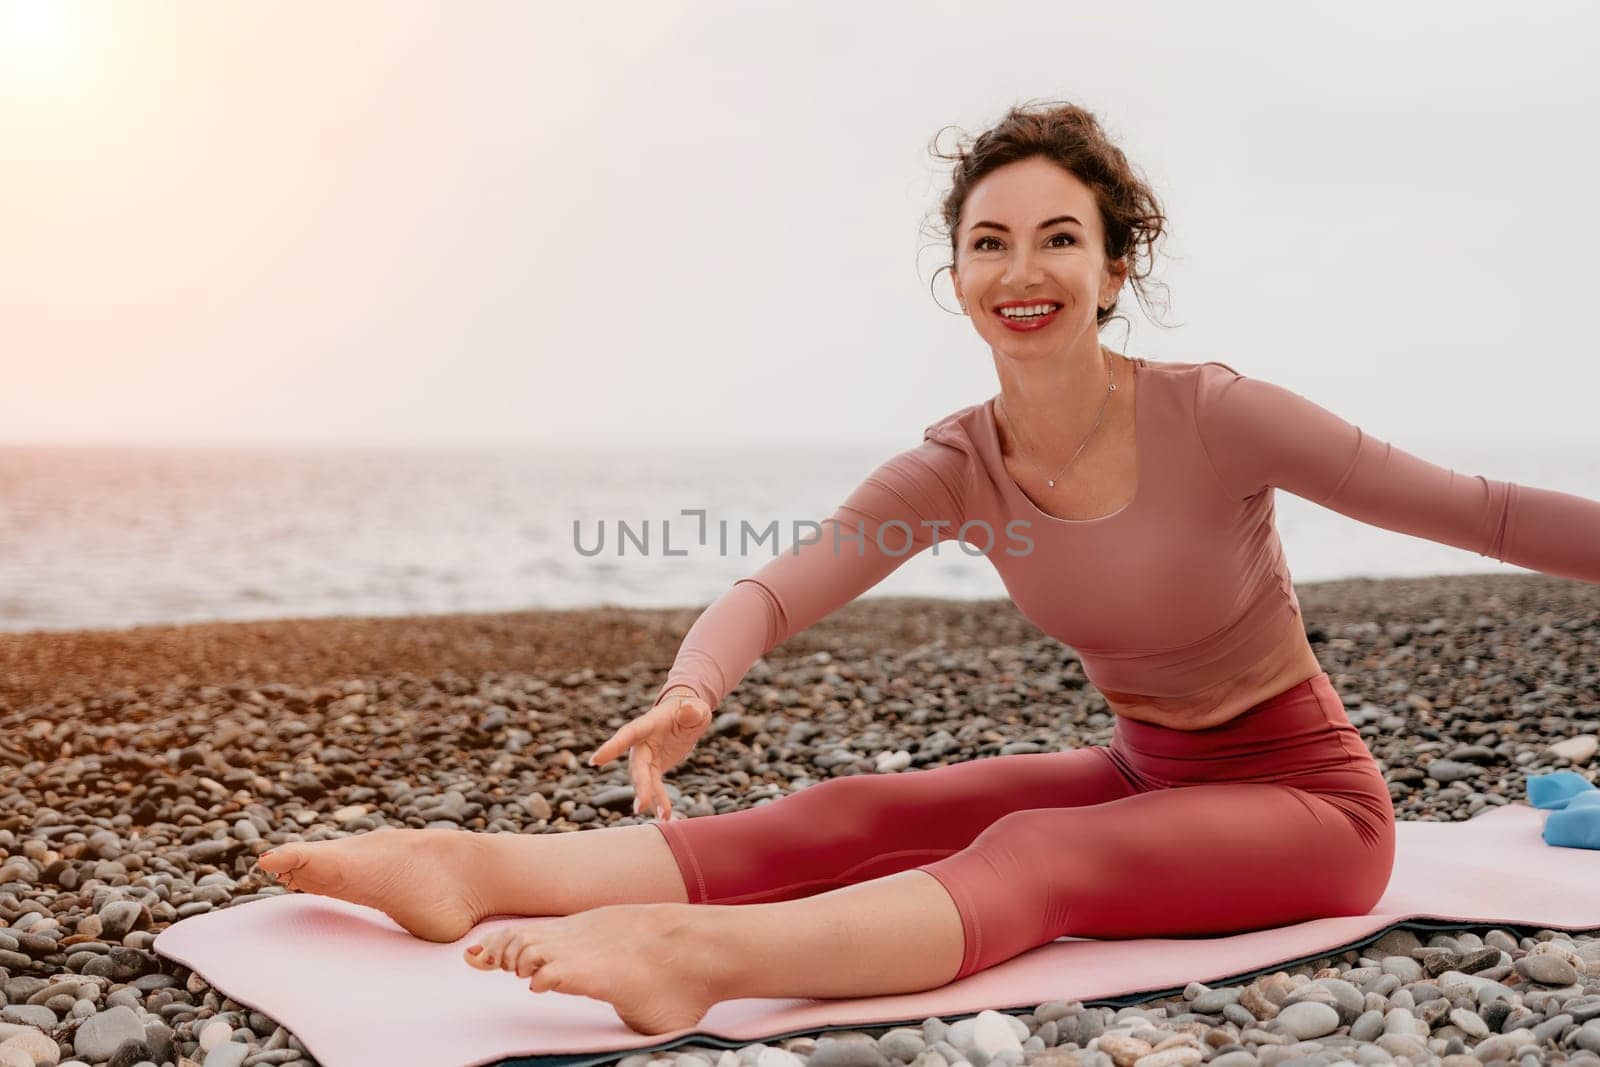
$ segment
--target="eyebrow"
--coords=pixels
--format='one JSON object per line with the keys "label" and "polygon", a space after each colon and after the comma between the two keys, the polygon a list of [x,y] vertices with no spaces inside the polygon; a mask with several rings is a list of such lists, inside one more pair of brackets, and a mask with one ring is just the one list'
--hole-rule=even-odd
{"label": "eyebrow", "polygon": [[[1070,215],[1062,215],[1045,220],[1038,225],[1037,229],[1044,229],[1059,223],[1068,222],[1082,226],[1080,220]],[[975,223],[969,228],[969,232],[981,228],[991,228],[1010,234],[1009,228],[1000,223],[984,220]]]}

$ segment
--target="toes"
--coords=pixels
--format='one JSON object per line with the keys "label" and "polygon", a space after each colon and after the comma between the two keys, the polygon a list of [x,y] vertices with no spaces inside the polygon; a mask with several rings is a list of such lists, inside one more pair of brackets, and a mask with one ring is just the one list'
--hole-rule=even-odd
{"label": "toes", "polygon": [[259,857],[257,862],[262,869],[273,874],[281,874],[303,866],[306,861],[304,850],[292,844],[280,846]]}
{"label": "toes", "polygon": [[347,883],[343,857],[331,852],[315,853],[303,842],[274,849],[271,856],[259,861],[264,869],[278,877],[281,883],[292,888],[325,895],[339,895],[345,892]]}
{"label": "toes", "polygon": [[501,969],[510,972],[515,972],[518,968],[523,957],[531,950],[532,946],[527,938],[519,936],[510,939],[500,954],[499,964]]}
{"label": "toes", "polygon": [[532,976],[529,986],[530,990],[538,992],[560,991],[564,976],[557,965],[545,962]]}
{"label": "toes", "polygon": [[470,965],[481,970],[499,970],[514,973],[522,979],[532,975],[542,961],[542,955],[539,949],[524,936],[518,935],[492,934],[464,949],[464,959]]}
{"label": "toes", "polygon": [[535,946],[527,945],[517,954],[515,972],[519,978],[530,978],[538,968],[542,962],[541,954]]}
{"label": "toes", "polygon": [[465,959],[474,966],[487,970],[494,969],[501,964],[505,956],[506,938],[504,934],[492,933],[483,937],[481,941],[475,942],[465,950]]}

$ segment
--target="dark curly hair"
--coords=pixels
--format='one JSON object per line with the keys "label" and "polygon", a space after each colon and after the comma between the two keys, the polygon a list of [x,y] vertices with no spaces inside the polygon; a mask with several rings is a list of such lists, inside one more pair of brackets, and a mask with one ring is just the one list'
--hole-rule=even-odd
{"label": "dark curly hair", "polygon": [[[951,261],[938,270],[953,268],[957,257],[957,235],[964,205],[972,187],[986,175],[1007,164],[1038,156],[1055,162],[1083,182],[1093,191],[1102,222],[1108,263],[1127,257],[1130,281],[1148,312],[1149,278],[1157,241],[1164,235],[1166,219],[1151,187],[1134,169],[1120,148],[1113,144],[1092,112],[1069,102],[1051,101],[1013,106],[998,123],[952,153],[939,150],[938,140],[950,126],[942,128],[930,144],[930,155],[953,164],[951,189],[941,205],[943,229],[949,240]],[[1097,310],[1096,325],[1102,327],[1114,316],[1116,301],[1109,308]]]}

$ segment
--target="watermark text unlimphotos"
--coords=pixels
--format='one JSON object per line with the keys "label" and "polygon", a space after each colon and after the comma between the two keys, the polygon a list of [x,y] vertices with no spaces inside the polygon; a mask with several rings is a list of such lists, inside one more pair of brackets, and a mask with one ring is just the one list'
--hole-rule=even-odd
{"label": "watermark text unlimphotos", "polygon": [[[1001,538],[985,520],[971,519],[957,526],[949,520],[921,520],[916,527],[904,520],[894,519],[874,524],[870,534],[865,520],[852,526],[831,517],[820,522],[806,519],[792,520],[791,555],[798,555],[803,546],[830,543],[835,556],[853,550],[859,557],[867,554],[870,544],[878,552],[893,557],[909,555],[928,547],[937,556],[941,542],[955,541],[968,556],[987,556],[998,549],[1011,556],[1024,557],[1032,554],[1034,542],[1024,531],[1032,524],[1023,518],[1006,522]],[[730,522],[725,519],[715,521],[717,554],[744,556],[770,541],[771,556],[778,556],[781,521],[774,519],[761,529],[742,519],[730,538]],[[697,532],[685,534],[668,519],[660,519],[660,555],[687,556],[691,551],[684,543],[708,548],[710,531],[706,509],[680,509],[680,515],[697,519]],[[652,519],[635,522],[619,519],[614,522],[614,555],[653,555]],[[580,555],[593,558],[607,551],[607,520],[597,520],[591,537],[586,541],[581,520],[573,519],[573,546]],[[675,530],[682,540],[677,548],[673,545]],[[824,536],[824,526],[831,530],[831,537]],[[808,536],[802,537],[802,528],[809,528]]]}

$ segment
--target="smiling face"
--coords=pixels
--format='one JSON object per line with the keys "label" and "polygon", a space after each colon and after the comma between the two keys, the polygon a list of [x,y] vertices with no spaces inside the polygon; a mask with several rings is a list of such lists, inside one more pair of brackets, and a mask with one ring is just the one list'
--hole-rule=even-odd
{"label": "smiling face", "polygon": [[[1069,171],[1045,158],[1033,157],[997,168],[974,184],[962,208],[952,281],[978,332],[996,350],[1025,356],[1087,344],[1098,348],[1097,311],[1112,300],[1127,276],[1126,260],[1106,261],[1104,232],[1095,196],[1089,187]],[[1050,304],[1057,310],[1029,324],[1004,317],[999,308],[1015,304],[1025,306]]]}

